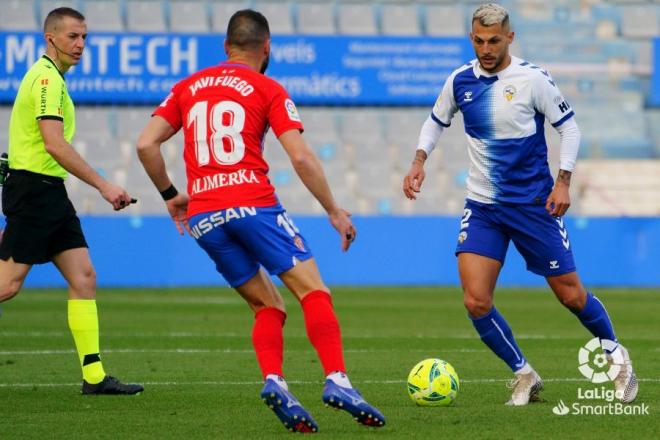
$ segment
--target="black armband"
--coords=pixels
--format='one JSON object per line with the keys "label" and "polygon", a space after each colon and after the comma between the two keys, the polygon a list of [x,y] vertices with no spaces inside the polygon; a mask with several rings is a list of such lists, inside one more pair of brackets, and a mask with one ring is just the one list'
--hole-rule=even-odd
{"label": "black armband", "polygon": [[173,184],[171,186],[166,189],[160,192],[161,195],[164,201],[167,201],[175,197],[178,193],[177,189],[175,188]]}

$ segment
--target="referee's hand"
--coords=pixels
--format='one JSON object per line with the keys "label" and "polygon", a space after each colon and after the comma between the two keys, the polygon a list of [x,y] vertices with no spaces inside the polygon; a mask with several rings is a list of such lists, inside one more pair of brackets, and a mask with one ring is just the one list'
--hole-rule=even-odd
{"label": "referee's hand", "polygon": [[131,198],[124,188],[120,186],[111,183],[107,182],[103,186],[98,189],[102,197],[111,204],[116,211],[120,210],[130,205],[131,201]]}

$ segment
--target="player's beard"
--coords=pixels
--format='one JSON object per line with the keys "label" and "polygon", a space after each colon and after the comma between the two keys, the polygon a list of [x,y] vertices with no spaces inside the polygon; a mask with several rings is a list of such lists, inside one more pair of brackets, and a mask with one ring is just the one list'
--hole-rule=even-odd
{"label": "player's beard", "polygon": [[263,62],[261,67],[260,69],[260,73],[263,74],[265,73],[268,67],[269,63],[269,55],[268,55]]}
{"label": "player's beard", "polygon": [[484,69],[484,64],[481,58],[479,57],[478,57],[481,67],[489,73],[496,72],[503,63],[506,58],[507,52],[505,52],[496,57],[492,68],[488,69]]}

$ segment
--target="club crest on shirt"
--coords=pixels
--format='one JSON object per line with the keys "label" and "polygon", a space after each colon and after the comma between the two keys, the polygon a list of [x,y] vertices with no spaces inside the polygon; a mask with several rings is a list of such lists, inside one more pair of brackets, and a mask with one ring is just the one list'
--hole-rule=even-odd
{"label": "club crest on shirt", "polygon": [[512,85],[506,85],[503,91],[503,94],[507,101],[511,101],[516,93],[516,88]]}
{"label": "club crest on shirt", "polygon": [[301,122],[301,120],[298,112],[295,105],[292,100],[287,98],[285,101],[285,107],[287,111],[288,116],[290,120],[298,122]]}
{"label": "club crest on shirt", "polygon": [[458,240],[459,244],[461,244],[467,239],[467,235],[468,235],[466,231],[462,231],[459,233]]}

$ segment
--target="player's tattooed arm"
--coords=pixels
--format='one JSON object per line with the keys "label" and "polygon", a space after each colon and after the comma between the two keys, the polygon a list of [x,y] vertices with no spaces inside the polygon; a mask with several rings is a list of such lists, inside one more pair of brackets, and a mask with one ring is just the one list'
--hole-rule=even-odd
{"label": "player's tattooed arm", "polygon": [[546,209],[551,216],[560,217],[564,215],[570,206],[570,196],[569,191],[570,181],[572,173],[568,171],[560,169],[554,187],[546,201]]}
{"label": "player's tattooed arm", "polygon": [[556,181],[565,184],[566,186],[570,186],[571,176],[572,176],[572,172],[560,169],[558,173],[558,175]]}
{"label": "player's tattooed arm", "polygon": [[424,164],[428,156],[426,152],[422,149],[418,149],[416,152],[415,157],[413,160],[413,164],[415,163]]}
{"label": "player's tattooed arm", "polygon": [[412,162],[411,167],[408,173],[404,178],[403,183],[403,190],[404,194],[408,199],[413,200],[417,198],[415,194],[421,192],[421,186],[425,177],[424,164],[428,156],[424,150],[418,149]]}

